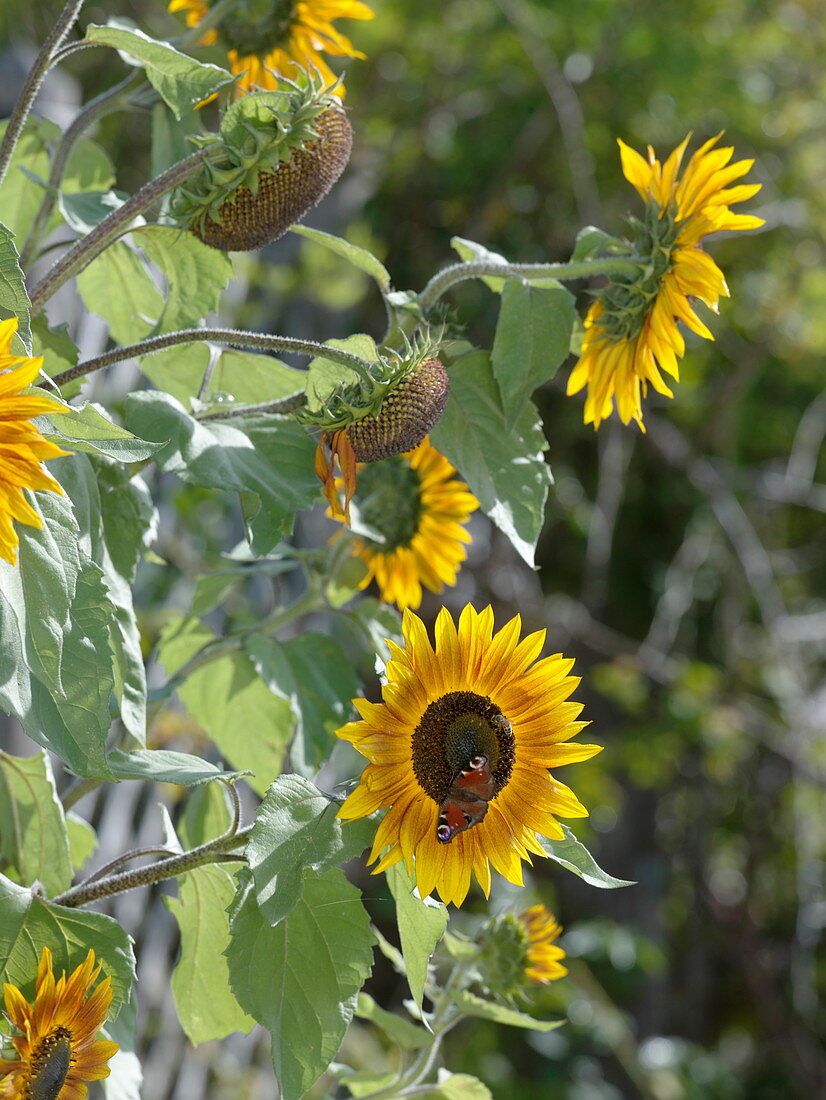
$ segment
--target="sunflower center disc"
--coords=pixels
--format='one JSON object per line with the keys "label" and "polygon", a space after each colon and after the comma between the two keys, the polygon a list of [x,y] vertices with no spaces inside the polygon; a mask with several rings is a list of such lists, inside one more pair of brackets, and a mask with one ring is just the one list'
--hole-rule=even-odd
{"label": "sunflower center disc", "polygon": [[28,1096],[33,1100],[55,1100],[59,1095],[71,1067],[72,1061],[71,1033],[62,1026],[51,1031],[39,1046],[32,1059],[32,1073],[28,1086]]}
{"label": "sunflower center disc", "polygon": [[409,546],[418,530],[422,512],[420,475],[402,457],[398,456],[369,464],[359,473],[355,502],[360,520],[381,536],[381,541],[375,539],[367,540],[385,553],[403,546]]}
{"label": "sunflower center disc", "polygon": [[458,773],[467,766],[473,756],[482,755],[487,756],[497,795],[509,781],[515,758],[512,728],[500,709],[487,697],[470,692],[451,692],[430,703],[413,733],[412,742],[412,758],[414,773],[421,789],[437,803],[443,802]]}
{"label": "sunflower center disc", "polygon": [[236,50],[242,57],[256,55],[262,57],[279,47],[284,47],[294,21],[296,6],[295,0],[245,0],[244,4],[235,5],[220,21],[219,28],[220,35],[227,48]]}

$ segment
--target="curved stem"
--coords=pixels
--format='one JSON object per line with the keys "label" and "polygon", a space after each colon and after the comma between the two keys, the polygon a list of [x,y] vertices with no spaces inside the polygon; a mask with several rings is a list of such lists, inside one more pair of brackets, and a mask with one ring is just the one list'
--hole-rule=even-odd
{"label": "curved stem", "polygon": [[[53,380],[57,385],[61,385],[118,362],[160,351],[180,344],[203,341],[209,341],[265,350],[281,350],[314,357],[322,357],[349,367],[362,376],[369,375],[370,364],[351,353],[312,341],[240,330],[211,328],[193,328],[153,337],[132,345],[113,349],[57,375]],[[32,300],[34,313],[34,294]]]}
{"label": "curved stem", "polygon": [[442,295],[454,285],[467,279],[488,276],[504,278],[509,277],[531,279],[544,278],[566,280],[582,279],[598,275],[634,275],[641,270],[641,263],[635,259],[615,258],[605,258],[559,263],[537,264],[505,264],[488,261],[473,261],[451,265],[440,272],[429,281],[419,296],[420,309],[426,315]]}
{"label": "curved stem", "polygon": [[94,41],[80,40],[56,50],[52,58],[51,67],[60,64],[68,58],[76,53],[93,48],[101,48],[104,44]]}
{"label": "curved stem", "polygon": [[197,151],[168,169],[159,176],[142,187],[120,207],[109,215],[86,236],[77,241],[52,268],[31,293],[31,315],[36,315],[56,290],[85,267],[102,251],[120,235],[127,231],[134,219],[150,207],[165,194],[202,169],[205,158],[223,156],[223,146],[217,144]]}
{"label": "curved stem", "polygon": [[122,872],[96,881],[79,884],[53,899],[51,903],[70,907],[78,907],[108,896],[177,876],[209,863],[246,860],[245,856],[231,850],[242,846],[248,839],[252,826],[228,837],[222,837],[184,853],[164,859],[155,864],[134,870]]}
{"label": "curved stem", "polygon": [[29,73],[6,128],[0,147],[0,184],[4,178],[16,145],[46,74],[53,63],[55,54],[72,27],[84,0],[68,0],[49,35],[41,48]]}
{"label": "curved stem", "polygon": [[375,1091],[364,1095],[361,1100],[397,1100],[408,1095],[415,1095],[422,1091],[419,1087],[432,1070],[444,1036],[464,1018],[464,1014],[453,1003],[449,995],[457,985],[461,985],[466,968],[457,964],[452,970],[442,991],[433,990],[430,996],[437,1003],[431,1022],[433,1034],[430,1044],[420,1050],[409,1067],[399,1074],[394,1082]]}
{"label": "curved stem", "polygon": [[148,855],[162,855],[166,857],[174,857],[177,853],[162,846],[157,846],[131,850],[115,858],[84,879],[79,885],[85,886],[108,876],[122,864]]}
{"label": "curved stem", "polygon": [[305,391],[298,391],[281,399],[254,405],[239,405],[195,415],[198,421],[223,420],[247,416],[265,414],[288,414],[305,405],[307,401]]}
{"label": "curved stem", "polygon": [[[131,72],[127,78],[90,101],[68,127],[56,148],[52,162],[47,189],[20,256],[20,266],[25,269],[32,258],[46,227],[57,200],[57,193],[69,158],[77,140],[95,122],[125,105],[125,92],[144,78],[140,72]],[[95,43],[77,43],[76,46],[91,45]]]}

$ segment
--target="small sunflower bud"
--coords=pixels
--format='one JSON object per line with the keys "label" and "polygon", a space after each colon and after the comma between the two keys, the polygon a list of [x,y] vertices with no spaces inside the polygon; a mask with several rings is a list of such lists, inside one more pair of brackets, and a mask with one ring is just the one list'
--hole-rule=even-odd
{"label": "small sunflower bud", "polygon": [[385,398],[378,414],[358,420],[347,429],[357,462],[373,462],[410,451],[420,443],[438,421],[443,413],[449,393],[447,372],[439,359],[431,357],[426,359],[395,389]]}
{"label": "small sunflower bud", "polygon": [[221,144],[221,152],[205,161],[203,170],[174,193],[170,209],[175,219],[205,243],[225,251],[253,250],[280,238],[330,191],[349,161],[353,132],[336,96],[311,80],[307,88],[287,83],[284,90],[273,93],[255,93],[242,97],[227,110],[219,135],[203,140],[207,147]]}

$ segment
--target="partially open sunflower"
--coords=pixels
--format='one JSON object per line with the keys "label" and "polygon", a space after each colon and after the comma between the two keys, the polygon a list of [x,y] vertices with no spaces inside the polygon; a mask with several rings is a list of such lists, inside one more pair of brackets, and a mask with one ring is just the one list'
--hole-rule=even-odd
{"label": "partially open sunflower", "polygon": [[85,961],[67,977],[64,973],[55,981],[51,950],[44,946],[38,967],[34,1001],[30,1004],[14,984],[4,984],[6,1014],[21,1034],[11,1039],[18,1057],[11,1060],[0,1059],[0,1096],[18,1100],[83,1100],[87,1095],[87,1082],[109,1077],[108,1062],[119,1048],[117,1043],[95,1038],[105,1020],[112,1000],[111,978],[106,977],[91,991],[101,972],[101,963],[96,965],[94,951],[90,950]]}

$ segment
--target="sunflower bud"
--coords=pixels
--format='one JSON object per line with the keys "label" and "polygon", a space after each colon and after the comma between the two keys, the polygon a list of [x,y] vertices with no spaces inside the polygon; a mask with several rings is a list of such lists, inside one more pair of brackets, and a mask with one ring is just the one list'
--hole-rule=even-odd
{"label": "sunflower bud", "polygon": [[481,949],[476,962],[484,984],[493,993],[505,998],[510,998],[533,983],[544,984],[564,976],[567,972],[561,961],[566,954],[555,942],[561,932],[561,928],[550,911],[542,905],[535,905],[517,915],[505,914],[489,919],[477,939]]}
{"label": "sunflower bud", "polygon": [[249,94],[230,107],[221,126],[221,139],[224,155],[205,164],[202,172],[175,193],[170,207],[174,217],[205,243],[225,251],[253,250],[280,238],[329,192],[349,161],[353,132],[337,98],[311,82],[306,88],[292,85],[284,92]]}
{"label": "sunflower bud", "polygon": [[[447,372],[441,361],[432,354],[433,347],[429,342],[417,349],[409,348],[406,358],[382,360],[374,365],[373,373],[331,394],[322,408],[317,410],[302,410],[299,417],[305,425],[323,428],[316,456],[315,468],[321,480],[334,517],[349,519],[349,503],[356,486],[356,463],[377,461],[408,452],[418,446],[443,414],[449,392]],[[345,503],[342,511],[336,495],[334,465],[337,458],[341,468],[345,489]]]}

